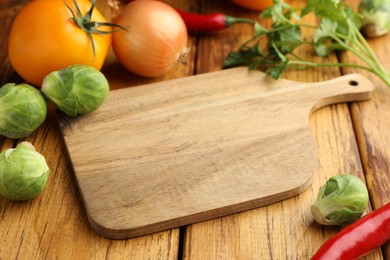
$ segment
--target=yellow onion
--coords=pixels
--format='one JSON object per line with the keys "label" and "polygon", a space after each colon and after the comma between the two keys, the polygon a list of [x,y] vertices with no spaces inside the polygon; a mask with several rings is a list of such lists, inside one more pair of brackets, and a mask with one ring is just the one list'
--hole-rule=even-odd
{"label": "yellow onion", "polygon": [[154,0],[145,0],[141,1],[131,1],[123,8],[115,19],[115,23],[126,28],[126,31],[122,30],[114,33],[112,45],[114,53],[119,62],[128,70],[136,74],[146,77],[155,77],[163,75],[169,71],[175,64],[182,62],[188,50],[187,47],[188,37],[186,27],[181,17],[174,8],[163,2]]}

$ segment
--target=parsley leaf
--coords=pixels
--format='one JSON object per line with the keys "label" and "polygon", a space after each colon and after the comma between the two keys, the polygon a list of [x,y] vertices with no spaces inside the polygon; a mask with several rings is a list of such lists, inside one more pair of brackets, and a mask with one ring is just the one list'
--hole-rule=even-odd
{"label": "parsley leaf", "polygon": [[[294,8],[280,0],[274,0],[274,5],[264,10],[259,16],[259,18],[272,20],[272,26],[268,29],[256,22],[254,26],[255,32],[254,36],[244,43],[238,50],[231,53],[227,56],[224,63],[225,67],[229,67],[241,65],[246,65],[251,69],[263,69],[273,78],[278,79],[287,68],[306,68],[335,66],[344,67],[353,67],[366,70],[375,74],[379,77],[390,87],[390,74],[377,59],[359,30],[361,23],[359,14],[355,13],[349,5],[342,1],[338,0],[308,0],[306,5],[302,8]],[[367,64],[361,65],[341,63],[316,63],[300,59],[294,52],[300,45],[311,45],[318,56],[326,56],[335,51],[347,51],[351,52]],[[318,24],[306,24],[300,23],[301,18],[313,13],[319,22]],[[313,33],[309,39],[303,38],[301,34],[301,28],[312,28]],[[265,40],[267,44],[260,44]],[[262,48],[259,46],[266,46]]]}

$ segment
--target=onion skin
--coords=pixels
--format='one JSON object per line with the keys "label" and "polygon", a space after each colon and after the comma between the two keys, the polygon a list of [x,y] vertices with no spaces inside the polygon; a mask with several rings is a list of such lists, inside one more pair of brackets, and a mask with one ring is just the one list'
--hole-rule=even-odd
{"label": "onion skin", "polygon": [[144,0],[142,1],[131,1],[123,8],[115,19],[114,23],[125,27],[127,31],[122,30],[114,33],[112,45],[114,53],[119,62],[128,70],[138,75],[146,77],[156,77],[164,75],[178,62],[182,62],[187,52],[187,48],[188,36],[186,27],[181,17],[174,8],[163,2],[152,0]]}

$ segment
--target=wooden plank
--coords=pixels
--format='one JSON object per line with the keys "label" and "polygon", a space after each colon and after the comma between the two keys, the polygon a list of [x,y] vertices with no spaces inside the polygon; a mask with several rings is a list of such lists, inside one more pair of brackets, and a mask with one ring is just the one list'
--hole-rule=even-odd
{"label": "wooden plank", "polygon": [[[52,111],[49,119],[36,134],[29,138],[38,149],[50,158],[51,175],[46,192],[32,202],[16,203],[0,199],[0,239],[3,243],[0,247],[0,259],[41,259],[45,258],[74,259],[100,259],[104,258],[119,259],[177,259],[179,234],[178,229],[135,239],[116,241],[103,238],[95,233],[89,225],[66,155]],[[322,228],[314,223],[308,209],[315,197],[318,187],[331,175],[341,170],[361,175],[362,171],[347,108],[344,104],[319,110],[312,118],[312,127],[317,136],[317,141],[323,149],[319,150],[322,167],[310,190],[301,195],[271,206],[190,226],[186,231],[183,254],[184,258],[205,259],[226,259],[241,255],[243,259],[305,259],[327,238],[339,230],[335,228]],[[370,173],[369,183],[374,208],[389,200],[388,193],[383,193],[382,183],[388,183],[388,143],[385,130],[388,123],[388,90],[382,87],[375,95],[376,102],[360,103],[352,106],[353,124],[362,126],[357,133],[358,138],[369,138],[366,143],[361,139],[359,146],[366,147],[362,154],[365,171]],[[251,33],[249,29],[242,30],[235,26],[233,30],[219,33],[215,36],[199,34],[200,46],[196,46],[196,34],[191,37],[191,54],[189,64],[181,69],[160,79],[145,79],[134,76],[117,66],[107,66],[104,70],[109,75],[115,75],[111,79],[114,88],[191,75],[194,69],[200,73],[220,69],[221,51],[219,46],[224,46],[223,54],[238,47],[241,41],[240,34]],[[0,2],[0,15],[3,27],[0,31],[0,83],[20,80],[9,65],[5,54],[7,29],[15,13],[27,0],[9,0]],[[203,11],[225,11],[233,15],[244,14],[254,17],[258,14],[240,9],[222,0],[206,1],[199,3],[195,0],[187,1],[167,1],[181,7],[197,11],[199,6],[204,6]],[[340,75],[339,71],[331,69],[313,73],[289,73],[286,77],[298,81],[328,79]],[[379,50],[382,62],[387,62],[388,48],[383,43],[388,41],[387,37],[370,42],[376,49],[385,48],[383,52]],[[0,137],[3,149],[14,146],[14,141]],[[376,251],[365,259],[381,259],[380,254]],[[202,52],[195,67],[193,61],[198,50]],[[385,257],[390,258],[390,246],[384,248]],[[105,6],[104,0],[98,0],[98,6]],[[381,178],[375,177],[378,172],[382,174]],[[222,43],[228,41],[231,46]],[[379,192],[374,191],[379,187]]]}
{"label": "wooden plank", "polygon": [[0,2],[0,10],[1,24],[2,28],[0,31],[0,73],[3,77],[0,77],[0,86],[11,81],[11,82],[15,82],[20,81],[20,77],[18,77],[12,68],[9,64],[7,49],[8,47],[8,40],[9,30],[16,14],[21,7],[25,5],[29,1],[25,0],[18,1],[16,0],[9,1],[4,1]]}
{"label": "wooden plank", "polygon": [[[389,202],[390,198],[389,188],[390,178],[389,172],[390,166],[390,153],[389,149],[390,143],[390,138],[387,133],[390,128],[390,90],[379,77],[367,72],[358,71],[362,74],[370,78],[376,86],[376,91],[374,91],[372,100],[369,102],[364,102],[351,105],[351,112],[359,146],[364,172],[370,195],[372,207],[375,209]],[[375,54],[387,70],[390,70],[390,62],[388,55],[390,52],[390,34],[380,37],[371,39],[367,39]],[[353,55],[344,55],[343,60],[356,64],[364,64]],[[385,259],[390,258],[390,241],[382,249]],[[348,0],[347,2],[356,9],[359,6],[357,1]],[[345,73],[353,73],[357,71],[356,69],[345,69]]]}
{"label": "wooden plank", "polygon": [[[131,240],[122,240],[112,241],[97,234],[90,226],[66,152],[56,119],[54,110],[51,105],[48,118],[39,130],[27,139],[46,157],[51,171],[46,190],[37,198],[31,201],[23,202],[13,202],[0,198],[0,238],[2,242],[0,248],[0,259],[177,259],[179,252],[179,228]],[[8,29],[14,16],[21,7],[29,1],[17,1],[0,2],[0,18],[3,27],[0,31],[0,52],[2,59],[0,74],[0,79],[3,83],[11,81],[20,81],[6,58]],[[145,80],[123,70],[116,71],[107,69],[108,78],[112,80],[116,78],[115,74],[118,73],[118,77],[123,77],[124,84],[113,82],[114,88],[119,88],[129,83],[136,84]],[[177,70],[173,71],[161,79],[148,79],[144,81],[160,80],[185,76],[191,72],[192,56],[189,56],[189,65]],[[98,5],[104,14],[109,14],[105,0],[98,0]],[[14,146],[14,141],[9,139],[1,138],[4,149]],[[172,3],[179,2],[186,8],[188,3],[173,0],[168,2]]]}
{"label": "wooden plank", "polygon": [[[311,187],[305,192],[293,198],[261,208],[230,216],[192,225],[187,228],[185,234],[183,254],[184,259],[308,259],[324,241],[340,230],[335,227],[323,227],[315,223],[310,212],[310,205],[314,202],[319,188],[331,176],[342,173],[350,173],[364,178],[353,128],[347,104],[342,104],[324,108],[314,113],[311,118],[311,124],[319,149],[320,166]],[[223,37],[206,37],[200,42],[205,46],[199,46],[200,50],[204,48],[223,46],[228,49],[222,53],[238,48],[239,44],[246,39],[243,27],[234,28],[222,36],[231,38],[231,45],[226,47]],[[305,81],[318,81],[336,77],[341,74],[337,68],[308,71],[291,71],[283,76],[289,79]],[[204,2],[205,12],[220,11],[233,15],[237,9],[229,5],[217,8]],[[208,65],[206,56],[200,56],[197,66],[199,71],[216,70],[218,65]],[[381,253],[377,250],[364,259],[381,259]],[[309,51],[302,50],[301,56],[321,61],[319,57],[312,57]],[[302,5],[305,1],[294,1],[294,5]],[[221,56],[215,56],[212,60],[223,60]],[[248,16],[255,17],[254,13],[247,13]],[[218,51],[208,51],[208,53],[218,53]],[[335,61],[336,57],[332,56],[330,60]]]}
{"label": "wooden plank", "polygon": [[177,259],[179,247],[179,229],[158,233],[133,240],[124,240],[112,241],[99,235],[91,228],[80,197],[78,188],[68,161],[62,139],[58,133],[58,127],[52,110],[48,122],[35,134],[26,139],[33,143],[37,150],[45,156],[52,171],[46,188],[42,195],[32,201],[22,202],[12,202],[2,199],[0,201],[1,230],[0,237],[3,242],[0,248],[0,255],[7,259],[96,259],[109,258],[116,259],[120,258],[137,259],[144,258]]}

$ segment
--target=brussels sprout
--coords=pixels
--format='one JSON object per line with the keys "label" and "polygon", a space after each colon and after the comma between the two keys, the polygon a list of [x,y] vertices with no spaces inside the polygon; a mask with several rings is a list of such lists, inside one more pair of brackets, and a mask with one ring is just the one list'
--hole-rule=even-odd
{"label": "brussels sprout", "polygon": [[46,117],[47,113],[47,104],[45,99],[40,91],[34,87],[27,84],[22,84],[16,85],[12,83],[4,84],[0,89],[0,135],[10,138],[17,139],[26,137],[32,133],[42,124]]}
{"label": "brussels sprout", "polygon": [[11,200],[28,200],[36,197],[44,191],[50,171],[45,159],[42,155],[35,150],[31,143],[27,142],[22,142],[15,147],[17,148],[10,148],[0,153],[0,197],[4,197]]}
{"label": "brussels sprout", "polygon": [[58,109],[70,116],[76,116],[79,114],[84,114],[89,113],[95,110],[103,103],[109,92],[109,85],[106,78],[99,70],[87,65],[73,65],[66,68],[50,73],[44,78],[41,90],[49,100],[50,100],[55,104]]}
{"label": "brussels sprout", "polygon": [[368,205],[369,198],[367,189],[364,182],[362,180],[355,176],[347,174],[343,174],[332,177],[320,188],[319,193],[315,202],[311,207],[311,210],[315,220],[320,224],[327,225],[348,225],[361,217]]}
{"label": "brussels sprout", "polygon": [[390,0],[362,0],[359,6],[359,12],[362,16],[362,27],[361,29],[364,35],[368,37],[375,37],[383,35],[390,32]]}

